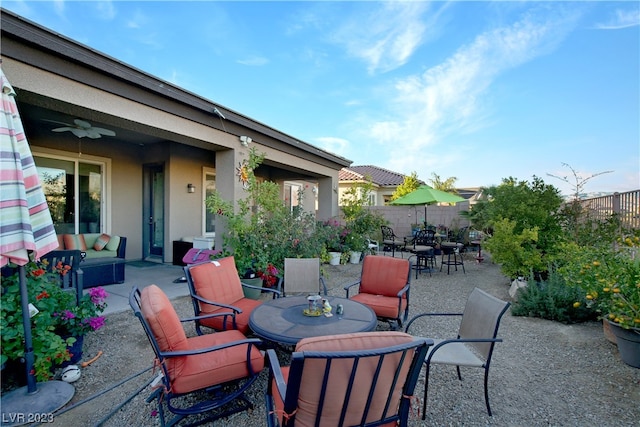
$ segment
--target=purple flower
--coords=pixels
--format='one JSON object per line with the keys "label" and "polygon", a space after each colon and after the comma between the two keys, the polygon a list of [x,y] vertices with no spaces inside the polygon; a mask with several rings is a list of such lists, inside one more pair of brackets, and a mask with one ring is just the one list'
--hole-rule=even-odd
{"label": "purple flower", "polygon": [[70,320],[75,318],[76,316],[74,313],[68,310],[66,310],[62,313],[62,317],[66,320]]}
{"label": "purple flower", "polygon": [[102,288],[101,287],[97,287],[95,288],[91,288],[88,293],[89,293],[92,302],[97,305],[101,304],[106,298],[108,295],[106,291]]}
{"label": "purple flower", "polygon": [[103,326],[105,322],[105,318],[101,316],[97,317],[93,317],[85,320],[85,322],[89,324],[94,331],[99,329]]}

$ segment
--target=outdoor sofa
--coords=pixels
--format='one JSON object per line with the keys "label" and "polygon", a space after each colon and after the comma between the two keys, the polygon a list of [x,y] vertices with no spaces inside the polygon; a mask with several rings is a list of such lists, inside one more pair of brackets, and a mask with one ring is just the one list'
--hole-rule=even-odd
{"label": "outdoor sofa", "polygon": [[68,234],[58,235],[59,249],[77,249],[86,254],[80,265],[83,272],[83,288],[88,288],[92,287],[117,283],[119,284],[125,282],[125,259],[127,238],[122,236],[102,234],[100,233],[86,233],[82,234]]}

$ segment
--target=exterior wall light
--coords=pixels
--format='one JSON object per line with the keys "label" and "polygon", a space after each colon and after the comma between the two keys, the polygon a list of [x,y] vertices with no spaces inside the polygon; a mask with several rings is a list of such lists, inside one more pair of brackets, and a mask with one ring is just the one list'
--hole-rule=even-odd
{"label": "exterior wall light", "polygon": [[239,137],[240,139],[241,145],[245,147],[249,147],[247,146],[252,142],[252,138],[243,135]]}
{"label": "exterior wall light", "polygon": [[187,189],[188,193],[195,193],[195,186],[193,184],[189,183],[188,185],[187,183]]}

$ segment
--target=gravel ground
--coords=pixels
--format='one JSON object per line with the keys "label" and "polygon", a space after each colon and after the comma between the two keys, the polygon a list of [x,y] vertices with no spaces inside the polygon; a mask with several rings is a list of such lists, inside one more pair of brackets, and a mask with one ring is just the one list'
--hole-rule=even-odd
{"label": "gravel ground", "polygon": [[[482,425],[511,426],[640,426],[640,369],[632,368],[621,361],[616,346],[605,340],[600,323],[565,325],[540,319],[515,317],[508,312],[503,318],[499,334],[505,341],[496,346],[490,374],[489,385],[493,416],[487,415],[484,403],[482,370],[469,368],[462,371],[463,381],[458,381],[454,367],[435,366],[432,370],[426,421],[413,414],[409,426]],[[74,426],[96,425],[107,417],[104,426],[157,426],[160,421],[151,414],[156,405],[145,403],[151,389],[144,386],[152,376],[150,370],[109,391],[111,386],[151,366],[152,352],[140,325],[130,312],[109,315],[107,325],[98,332],[86,336],[84,348],[85,359],[101,350],[105,353],[97,362],[83,370],[82,378],[76,384],[76,393],[70,406],[93,396],[99,396],[56,416],[55,424]],[[509,282],[489,260],[477,265],[467,254],[466,275],[461,272],[422,274],[412,281],[410,316],[422,312],[461,312],[470,291],[476,286],[504,300],[509,300]],[[265,424],[264,393],[267,375],[266,369],[248,394],[256,409],[215,422],[221,426],[256,426]],[[343,296],[342,286],[359,277],[361,265],[325,266],[331,294]],[[459,319],[418,324],[412,334],[437,338],[455,336]],[[193,315],[190,303],[185,297],[173,300],[181,318]],[[415,394],[422,399],[425,379],[422,375]],[[132,395],[135,396],[111,417],[107,415]],[[388,329],[387,324],[379,324],[379,329]]]}

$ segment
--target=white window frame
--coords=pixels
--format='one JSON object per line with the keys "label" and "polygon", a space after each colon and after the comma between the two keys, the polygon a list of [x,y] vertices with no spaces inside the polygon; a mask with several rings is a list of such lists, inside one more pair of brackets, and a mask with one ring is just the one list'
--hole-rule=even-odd
{"label": "white window frame", "polygon": [[206,188],[207,176],[213,175],[214,179],[216,176],[216,170],[213,168],[203,167],[202,174],[202,178],[201,189],[202,187],[201,196],[202,200],[201,204],[202,210],[202,219],[201,226],[202,236],[215,237],[215,232],[206,232],[206,217],[207,209],[205,201],[206,199]]}
{"label": "white window frame", "polygon": [[[111,159],[108,158],[90,155],[83,153],[82,156],[74,153],[41,147],[32,147],[32,155],[51,159],[74,162],[74,174],[77,178],[79,171],[79,162],[100,165],[102,169],[102,193],[100,210],[101,214],[100,222],[101,226],[100,232],[110,234],[112,225],[111,218],[112,205],[111,194]],[[79,194],[79,180],[74,178],[74,194]],[[79,231],[79,215],[75,215],[74,224],[75,231]],[[79,212],[79,201],[77,196],[74,201],[74,212]]]}

